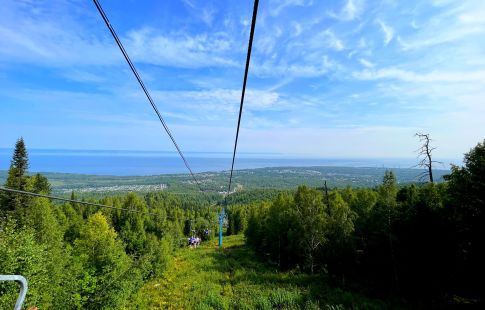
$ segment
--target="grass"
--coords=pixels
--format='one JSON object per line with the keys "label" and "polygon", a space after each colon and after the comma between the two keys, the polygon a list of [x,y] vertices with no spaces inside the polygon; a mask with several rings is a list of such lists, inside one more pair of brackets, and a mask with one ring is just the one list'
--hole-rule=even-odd
{"label": "grass", "polygon": [[225,237],[223,251],[217,248],[216,240],[204,244],[196,249],[183,249],[178,251],[171,264],[163,277],[148,282],[135,296],[129,308],[144,309],[330,309],[334,310],[347,309],[385,309],[389,306],[380,301],[366,298],[358,294],[350,293],[328,285],[325,277],[320,275],[311,275],[294,272],[279,272],[263,262],[248,248],[244,244],[243,235]]}

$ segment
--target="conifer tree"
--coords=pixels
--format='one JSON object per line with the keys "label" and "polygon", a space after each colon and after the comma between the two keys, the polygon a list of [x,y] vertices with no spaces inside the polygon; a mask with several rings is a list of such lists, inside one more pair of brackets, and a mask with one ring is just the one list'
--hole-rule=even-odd
{"label": "conifer tree", "polygon": [[[28,155],[23,138],[22,137],[17,140],[11,162],[5,187],[18,190],[26,190],[28,178],[27,173],[29,164],[28,163]],[[9,211],[14,210],[25,204],[28,198],[19,194],[5,193],[1,196],[0,210],[5,211]]]}

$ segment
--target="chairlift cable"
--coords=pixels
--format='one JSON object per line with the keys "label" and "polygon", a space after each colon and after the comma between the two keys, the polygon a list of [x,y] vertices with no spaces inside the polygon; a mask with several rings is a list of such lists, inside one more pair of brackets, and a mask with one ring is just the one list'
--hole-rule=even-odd
{"label": "chairlift cable", "polygon": [[219,216],[219,247],[222,248],[222,235],[223,223],[225,215],[225,208],[227,205],[227,197],[231,190],[232,180],[234,168],[235,159],[240,128],[240,126],[243,108],[249,68],[254,34],[257,17],[257,13],[259,4],[259,0],[254,0],[254,4],[253,11],[248,47],[244,76],[241,95],[240,105],[237,126],[232,159],[228,188],[224,198],[224,206]]}
{"label": "chairlift cable", "polygon": [[[64,198],[36,193],[25,191],[8,188],[4,187],[0,187],[1,192],[2,191],[19,194],[29,196],[43,198],[47,198],[52,200],[56,200],[73,203],[81,204],[89,206],[104,208],[123,211],[148,215],[155,216],[159,216],[161,215],[156,213],[150,212],[146,212],[138,210],[131,209],[111,206],[97,203],[93,203],[82,201]],[[173,217],[166,216],[163,218],[172,219],[176,219]]]}
{"label": "chairlift cable", "polygon": [[225,198],[225,202],[227,205],[227,195],[230,193],[231,189],[233,173],[238,140],[239,133],[244,101],[248,74],[253,41],[254,34],[257,17],[257,13],[259,4],[259,0],[255,0],[254,3],[252,19],[248,48],[246,62],[245,70],[242,89],[238,119],[236,134],[234,145],[233,153],[232,162],[229,181],[228,188]]}
{"label": "chairlift cable", "polygon": [[98,0],[93,0],[96,7],[112,35],[130,68],[133,73],[138,81],[148,100],[158,117],[163,127],[175,146],[186,167],[189,171],[197,186],[202,192],[202,189],[199,182],[195,176],[180,148],[172,134],[169,128],[158,109],[154,101],[135,67],[124,47],[121,41],[117,35],[107,16],[101,6]]}

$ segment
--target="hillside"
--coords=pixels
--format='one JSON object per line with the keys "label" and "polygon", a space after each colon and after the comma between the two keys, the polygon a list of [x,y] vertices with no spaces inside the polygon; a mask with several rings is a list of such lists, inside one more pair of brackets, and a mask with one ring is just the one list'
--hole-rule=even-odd
{"label": "hillside", "polygon": [[275,267],[264,263],[245,245],[242,235],[224,237],[224,251],[219,251],[215,240],[202,245],[196,249],[185,248],[178,251],[172,261],[172,265],[162,276],[147,283],[138,293],[132,301],[130,308],[145,309],[345,309],[357,306],[361,309],[371,308],[375,309],[388,308],[390,305],[378,300],[366,298],[359,294],[330,286],[328,277],[321,275],[315,275],[301,274],[297,272],[278,272]]}

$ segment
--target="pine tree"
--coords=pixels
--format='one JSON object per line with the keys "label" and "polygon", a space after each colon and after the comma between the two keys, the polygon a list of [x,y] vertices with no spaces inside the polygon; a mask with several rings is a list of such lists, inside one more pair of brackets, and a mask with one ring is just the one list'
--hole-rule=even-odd
{"label": "pine tree", "polygon": [[[29,164],[28,163],[28,155],[23,138],[22,137],[17,140],[11,162],[5,187],[18,190],[26,190],[28,179],[27,173]],[[1,197],[0,210],[4,211],[8,211],[17,209],[25,204],[28,198],[18,194],[6,193]]]}

